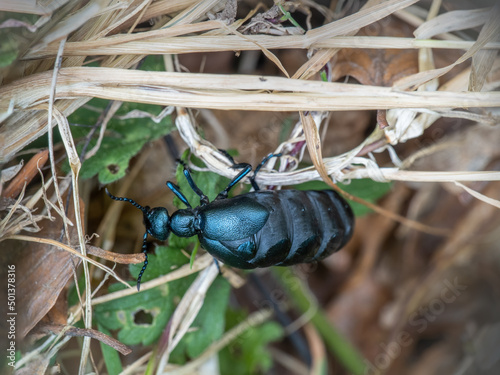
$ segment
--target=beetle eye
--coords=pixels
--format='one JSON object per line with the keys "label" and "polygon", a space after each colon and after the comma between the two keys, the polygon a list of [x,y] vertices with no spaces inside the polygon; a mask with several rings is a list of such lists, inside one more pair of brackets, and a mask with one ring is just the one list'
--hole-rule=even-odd
{"label": "beetle eye", "polygon": [[144,220],[146,227],[148,233],[155,238],[162,241],[166,240],[168,238],[170,231],[170,218],[167,209],[162,207],[158,207],[151,209],[144,213]]}

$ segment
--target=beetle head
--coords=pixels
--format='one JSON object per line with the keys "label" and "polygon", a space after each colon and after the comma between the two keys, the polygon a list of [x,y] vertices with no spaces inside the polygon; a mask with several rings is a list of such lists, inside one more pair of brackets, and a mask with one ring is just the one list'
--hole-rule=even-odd
{"label": "beetle head", "polygon": [[116,197],[110,193],[106,187],[105,191],[108,196],[114,200],[128,202],[143,212],[144,218],[144,223],[146,227],[146,232],[143,238],[142,253],[143,251],[145,257],[144,264],[137,278],[137,289],[140,291],[141,279],[148,265],[147,242],[147,234],[148,234],[159,240],[165,241],[168,237],[170,232],[170,218],[167,209],[162,207],[151,208],[147,206],[143,207],[130,198],[120,197]]}
{"label": "beetle head", "polygon": [[119,201],[123,201],[131,203],[135,207],[139,209],[143,212],[144,218],[144,223],[148,234],[157,239],[163,241],[167,239],[169,235],[170,231],[170,218],[167,209],[162,207],[156,207],[151,209],[149,206],[144,207],[137,203],[133,200],[129,198],[117,197],[108,192],[107,187],[105,190],[108,196],[113,199]]}
{"label": "beetle head", "polygon": [[146,227],[147,232],[152,236],[157,239],[163,241],[167,239],[169,235],[170,231],[170,218],[167,209],[162,207],[157,207],[150,209],[149,207],[145,207],[143,211],[144,217],[144,223]]}

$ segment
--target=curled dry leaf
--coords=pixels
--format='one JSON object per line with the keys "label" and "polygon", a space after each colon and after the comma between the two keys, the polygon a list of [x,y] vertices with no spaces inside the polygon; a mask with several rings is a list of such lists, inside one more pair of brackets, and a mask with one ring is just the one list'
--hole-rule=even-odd
{"label": "curled dry leaf", "polygon": [[[12,251],[0,253],[3,258],[2,263],[7,264],[16,264],[16,273],[17,305],[19,313],[18,318],[18,334],[21,339],[46,315],[56,302],[59,296],[74,273],[80,262],[79,258],[52,246],[37,243],[7,240],[3,242],[1,246],[8,246]],[[53,222],[43,221],[42,230],[35,235],[44,238],[60,239],[62,231],[62,221],[58,218]],[[76,230],[73,225],[69,230],[69,237],[76,244],[78,243]],[[70,220],[74,221],[74,212],[70,205],[68,216]],[[83,207],[83,201],[80,206]]]}
{"label": "curled dry leaf", "polygon": [[40,169],[44,166],[48,159],[49,154],[48,150],[42,150],[33,156],[20,172],[2,192],[2,196],[8,198],[16,198],[23,188],[24,184],[28,185],[34,177],[38,174]]}
{"label": "curled dry leaf", "polygon": [[[332,61],[332,80],[336,81],[343,77],[353,77],[359,82],[364,85],[391,86],[394,81],[408,75],[418,72],[417,50],[393,49],[342,49]],[[412,31],[406,24],[394,17],[388,17],[380,21],[360,30],[358,35],[363,36],[380,36],[411,37]]]}

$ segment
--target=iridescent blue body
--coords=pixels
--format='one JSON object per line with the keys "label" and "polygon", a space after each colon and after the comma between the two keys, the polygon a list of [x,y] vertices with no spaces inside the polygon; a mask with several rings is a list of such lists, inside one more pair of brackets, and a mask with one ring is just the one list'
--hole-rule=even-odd
{"label": "iridescent blue body", "polygon": [[234,168],[244,168],[215,199],[211,203],[195,184],[187,168],[184,169],[184,174],[193,190],[200,196],[200,205],[193,208],[177,186],[170,182],[166,184],[181,200],[188,208],[178,210],[170,216],[164,207],[153,208],[143,207],[128,198],[115,197],[108,193],[111,198],[132,203],[143,211],[146,230],[143,245],[146,260],[138,278],[138,285],[147,265],[146,240],[147,233],[160,240],[166,240],[171,230],[176,236],[187,237],[197,235],[203,248],[218,260],[230,266],[243,269],[273,266],[285,266],[321,260],[342,248],[351,238],[354,225],[354,218],[351,208],[341,196],[333,191],[304,191],[294,190],[260,191],[255,181],[255,175],[269,158],[281,155],[269,155],[256,169],[250,180],[256,191],[227,199],[228,191],[253,169],[247,164],[233,164]]}
{"label": "iridescent blue body", "polygon": [[[321,260],[343,247],[352,236],[354,220],[350,207],[335,191],[312,191],[280,190],[278,191],[259,191],[245,194],[228,199],[214,201],[204,206],[174,212],[171,218],[170,228],[173,233],[179,236],[188,236],[197,235],[203,248],[216,258],[226,264],[237,268],[246,269],[277,265],[284,266]],[[193,230],[187,233],[184,219],[179,221],[179,217],[187,218],[194,223]]]}

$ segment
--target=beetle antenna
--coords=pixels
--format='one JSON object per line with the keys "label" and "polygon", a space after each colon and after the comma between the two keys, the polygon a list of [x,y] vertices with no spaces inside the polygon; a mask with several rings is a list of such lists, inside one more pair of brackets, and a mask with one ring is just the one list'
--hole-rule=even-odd
{"label": "beetle antenna", "polygon": [[142,268],[138,276],[137,281],[137,290],[140,291],[140,287],[141,279],[146,269],[148,264],[147,245],[147,231],[144,235],[142,248],[142,252],[143,252],[145,256],[145,260]]}
{"label": "beetle antenna", "polygon": [[121,201],[129,202],[130,203],[137,208],[144,212],[148,211],[147,210],[146,208],[137,203],[133,200],[129,198],[121,197],[117,197],[113,195],[109,192],[107,188],[105,188],[105,191],[108,196],[114,200]]}
{"label": "beetle antenna", "polygon": [[[143,237],[142,251],[145,257],[145,262],[144,260],[143,266],[138,276],[137,281],[137,288],[140,292],[140,287],[141,279],[146,269],[148,264],[147,243],[147,237],[148,233],[147,230]],[[148,211],[148,208],[146,208],[137,203],[133,200],[129,198],[121,197],[117,197],[113,195],[109,192],[107,188],[105,188],[105,191],[108,196],[114,200],[121,201],[129,202],[135,207],[141,210],[145,215]]]}

